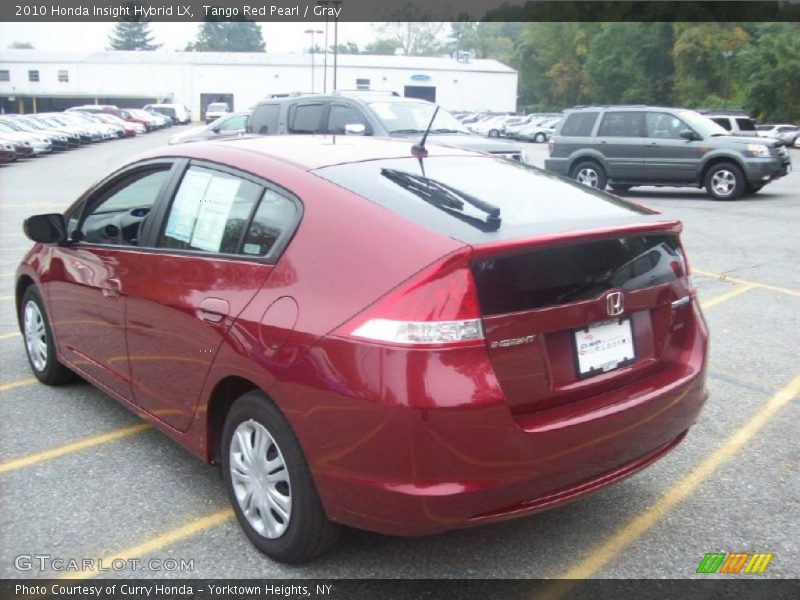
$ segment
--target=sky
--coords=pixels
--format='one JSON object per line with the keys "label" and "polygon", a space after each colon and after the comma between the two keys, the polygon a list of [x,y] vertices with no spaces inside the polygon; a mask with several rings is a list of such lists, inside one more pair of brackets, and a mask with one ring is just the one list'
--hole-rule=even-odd
{"label": "sky", "polygon": [[[1,22],[0,27],[0,38],[3,49],[15,41],[32,43],[37,50],[73,52],[92,52],[106,50],[109,34],[115,23],[69,23],[35,22],[17,23]],[[304,33],[306,29],[324,30],[324,23],[294,22],[260,23],[266,46],[267,52],[277,54],[301,53],[311,46],[310,35]],[[161,51],[183,50],[189,42],[193,41],[200,23],[172,23],[156,22],[150,24],[157,43],[163,44]],[[339,43],[353,42],[362,47],[375,39],[376,35],[371,23],[351,22],[340,22],[338,31]],[[324,35],[316,35],[315,42],[319,47],[323,46]],[[333,45],[333,22],[329,26],[329,45]]]}

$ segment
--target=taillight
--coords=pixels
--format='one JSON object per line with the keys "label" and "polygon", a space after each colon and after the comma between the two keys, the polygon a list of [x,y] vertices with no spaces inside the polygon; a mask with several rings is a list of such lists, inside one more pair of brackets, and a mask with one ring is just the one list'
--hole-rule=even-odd
{"label": "taillight", "polygon": [[468,264],[469,252],[463,251],[447,257],[422,271],[405,282],[336,330],[333,335],[356,338],[398,345],[429,346],[479,345],[484,338],[475,286]]}

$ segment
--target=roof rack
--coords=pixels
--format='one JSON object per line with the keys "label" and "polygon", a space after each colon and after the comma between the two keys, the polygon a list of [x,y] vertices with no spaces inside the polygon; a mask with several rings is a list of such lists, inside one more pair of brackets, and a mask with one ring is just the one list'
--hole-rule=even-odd
{"label": "roof rack", "polygon": [[712,109],[700,109],[696,112],[706,115],[712,114],[722,116],[744,116],[749,117],[749,112],[739,109]]}

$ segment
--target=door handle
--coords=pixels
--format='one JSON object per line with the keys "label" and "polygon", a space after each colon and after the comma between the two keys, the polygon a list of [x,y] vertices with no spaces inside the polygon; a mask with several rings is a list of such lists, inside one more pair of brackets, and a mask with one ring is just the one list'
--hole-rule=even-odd
{"label": "door handle", "polygon": [[111,278],[104,281],[101,285],[101,292],[104,297],[108,299],[117,299],[121,294],[121,282],[115,278]]}
{"label": "door handle", "polygon": [[212,297],[203,299],[200,303],[198,307],[201,319],[210,323],[220,323],[225,317],[229,315],[230,310],[229,303],[225,300]]}

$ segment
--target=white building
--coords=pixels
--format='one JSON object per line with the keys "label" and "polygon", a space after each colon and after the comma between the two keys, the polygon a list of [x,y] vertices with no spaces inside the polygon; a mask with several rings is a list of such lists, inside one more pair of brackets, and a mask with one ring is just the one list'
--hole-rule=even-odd
{"label": "white building", "polygon": [[[86,103],[113,104],[134,108],[160,100],[186,103],[198,119],[208,102],[226,100],[237,110],[245,109],[270,94],[333,91],[333,54],[327,54],[327,71],[323,54],[220,53],[107,51],[87,54],[46,52],[33,50],[0,50],[0,109],[4,112],[44,112]],[[498,61],[473,59],[465,63],[451,58],[357,55],[338,55],[337,89],[365,89],[393,91],[401,95],[430,99],[450,110],[515,111],[517,96],[517,72]]]}

